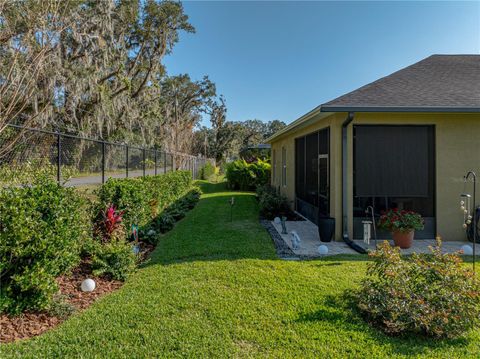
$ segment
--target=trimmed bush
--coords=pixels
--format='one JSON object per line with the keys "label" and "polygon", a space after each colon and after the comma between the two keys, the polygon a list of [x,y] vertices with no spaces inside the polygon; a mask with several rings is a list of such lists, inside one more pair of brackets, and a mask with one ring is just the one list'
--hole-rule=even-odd
{"label": "trimmed bush", "polygon": [[215,166],[211,163],[210,162],[206,162],[204,166],[200,168],[200,178],[203,180],[208,180],[216,174],[216,170]]}
{"label": "trimmed bush", "polygon": [[276,217],[286,216],[290,218],[295,217],[289,205],[288,200],[285,196],[278,194],[272,186],[268,185],[258,186],[256,191],[259,202],[260,212],[260,216],[266,219],[272,220]]}
{"label": "trimmed bush", "polygon": [[165,212],[156,219],[154,223],[154,227],[158,229],[161,233],[164,233],[169,231],[173,228],[176,221],[175,220],[172,215],[167,212]]}
{"label": "trimmed bush", "polygon": [[126,230],[130,231],[131,225],[136,224],[142,227],[146,226],[166,208],[184,195],[187,190],[191,188],[192,184],[191,173],[187,171],[177,171],[157,176],[148,176],[140,178],[110,179],[99,189],[97,193],[99,200],[97,214],[112,205],[123,212],[123,222],[126,226]]}
{"label": "trimmed bush", "polygon": [[439,338],[452,338],[460,336],[468,330],[478,327],[480,315],[480,284],[471,270],[464,267],[461,258],[456,254],[442,254],[439,239],[436,247],[432,249],[432,254],[414,254],[409,258],[402,258],[398,247],[393,248],[385,241],[377,250],[369,255],[375,260],[368,266],[367,277],[363,282],[361,287],[354,296],[361,313],[368,322],[390,335],[417,334]]}
{"label": "trimmed bush", "polygon": [[[198,187],[194,187],[180,199],[169,207],[165,208],[161,215],[155,218],[152,223],[151,228],[162,233],[167,232],[173,228],[176,221],[184,217],[187,211],[193,208],[200,198],[201,192]],[[153,244],[156,244],[158,237],[151,238],[146,236],[147,241]]]}
{"label": "trimmed bush", "polygon": [[102,275],[111,277],[113,279],[123,281],[127,279],[129,275],[135,271],[137,259],[137,256],[133,253],[133,249],[132,245],[124,240],[116,240],[106,243],[98,247],[92,259],[92,264],[93,274],[98,276]]}
{"label": "trimmed bush", "polygon": [[76,194],[74,189],[61,187],[53,180],[46,177],[39,177],[32,187],[11,187],[0,190],[0,312],[19,313],[25,310],[38,310],[47,308],[52,302],[53,296],[58,290],[55,280],[56,277],[67,272],[80,262],[80,252],[83,247],[83,243],[90,234],[90,221],[86,204],[82,198]]}
{"label": "trimmed bush", "polygon": [[225,174],[230,188],[242,190],[255,190],[259,186],[264,185],[269,183],[271,166],[269,162],[259,159],[255,162],[249,163],[242,159],[227,164]]}

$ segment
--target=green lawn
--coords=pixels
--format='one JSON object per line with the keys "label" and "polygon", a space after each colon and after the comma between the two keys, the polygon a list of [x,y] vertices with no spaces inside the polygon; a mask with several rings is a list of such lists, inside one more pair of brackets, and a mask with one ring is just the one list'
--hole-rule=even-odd
{"label": "green lawn", "polygon": [[[387,337],[366,325],[346,307],[342,299],[343,290],[355,287],[364,274],[366,265],[365,257],[359,256],[330,257],[323,260],[293,262],[276,259],[271,241],[264,229],[259,225],[256,200],[251,193],[227,192],[221,184],[203,184],[205,194],[195,209],[169,233],[163,237],[150,262],[132,276],[120,290],[105,297],[85,311],[71,318],[58,328],[32,340],[0,346],[0,357],[111,357],[135,358],[140,357],[313,357],[322,358],[345,357],[359,358],[419,356],[437,358],[480,357],[480,332],[470,333],[467,337],[452,341],[438,341],[415,338],[404,339]],[[236,203],[231,223],[228,201],[234,195]]]}

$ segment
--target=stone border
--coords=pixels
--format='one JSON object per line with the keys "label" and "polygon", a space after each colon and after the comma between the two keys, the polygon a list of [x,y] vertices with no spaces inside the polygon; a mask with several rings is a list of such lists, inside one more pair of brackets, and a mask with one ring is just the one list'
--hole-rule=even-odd
{"label": "stone border", "polygon": [[318,256],[308,256],[298,255],[294,253],[292,249],[288,246],[272,224],[270,220],[260,219],[260,223],[266,230],[270,236],[275,247],[276,253],[279,258],[286,260],[304,260],[318,258]]}

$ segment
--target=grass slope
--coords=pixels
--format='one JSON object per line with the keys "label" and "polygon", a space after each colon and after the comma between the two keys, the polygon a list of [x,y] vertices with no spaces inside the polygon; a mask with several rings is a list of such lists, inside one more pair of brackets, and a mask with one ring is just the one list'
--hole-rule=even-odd
{"label": "grass slope", "polygon": [[[437,358],[480,357],[480,337],[477,331],[465,338],[442,342],[417,338],[400,339],[387,337],[370,328],[347,308],[341,298],[344,291],[357,285],[365,271],[365,257],[359,256],[332,257],[322,260],[302,262],[289,262],[276,259],[270,239],[257,220],[258,210],[255,198],[251,193],[226,192],[222,184],[215,185],[203,183],[205,193],[197,207],[169,233],[163,237],[150,262],[129,279],[122,289],[102,299],[87,310],[71,318],[58,328],[42,336],[26,341],[0,346],[0,357],[52,358],[57,357],[254,357],[311,357],[332,358],[341,357],[362,358],[415,356]],[[235,196],[235,206],[231,223],[229,199]]]}

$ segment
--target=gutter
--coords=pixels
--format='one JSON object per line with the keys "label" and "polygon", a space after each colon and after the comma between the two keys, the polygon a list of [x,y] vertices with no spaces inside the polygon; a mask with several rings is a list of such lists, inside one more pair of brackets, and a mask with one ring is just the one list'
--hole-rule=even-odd
{"label": "gutter", "polygon": [[409,112],[418,113],[476,113],[480,112],[480,107],[471,107],[431,106],[354,106],[338,106],[325,104],[321,106],[321,112],[404,112],[411,113]]}
{"label": "gutter", "polygon": [[362,254],[366,254],[367,252],[364,248],[356,244],[349,238],[348,231],[348,183],[347,179],[348,165],[348,138],[347,133],[348,126],[354,119],[354,112],[349,112],[346,119],[342,124],[342,238],[344,242],[357,252]]}

